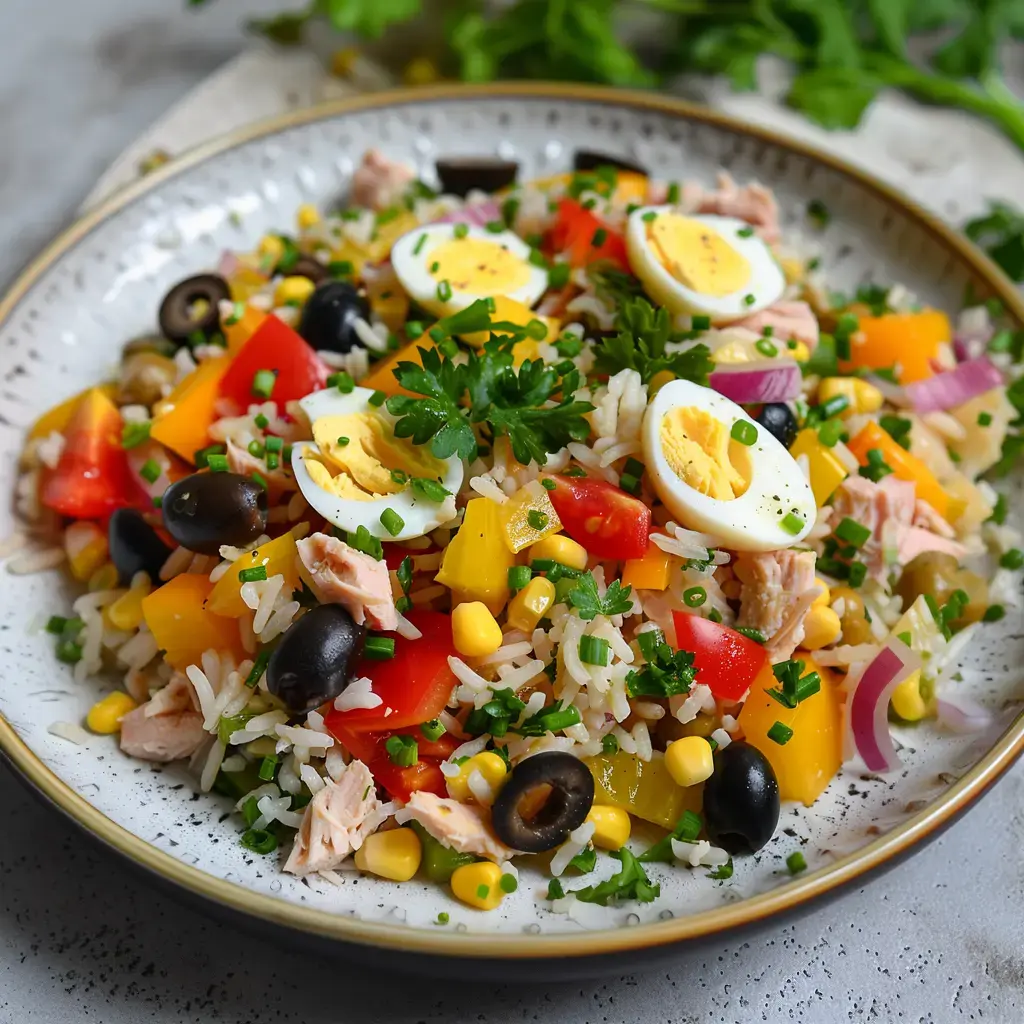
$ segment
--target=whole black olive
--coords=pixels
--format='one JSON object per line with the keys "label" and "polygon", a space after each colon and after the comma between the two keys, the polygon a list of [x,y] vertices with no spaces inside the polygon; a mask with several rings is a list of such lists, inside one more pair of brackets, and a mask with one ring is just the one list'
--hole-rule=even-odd
{"label": "whole black olive", "polygon": [[796,436],[797,430],[797,422],[794,414],[786,403],[770,403],[765,405],[755,420],[787,448],[791,445]]}
{"label": "whole black olive", "polygon": [[170,340],[183,345],[198,333],[208,339],[220,329],[219,302],[230,299],[230,290],[226,281],[217,274],[202,274],[182,280],[168,292],[161,304],[158,316],[160,330]]}
{"label": "whole black olive", "polygon": [[245,546],[256,539],[267,527],[267,494],[263,487],[245,476],[227,472],[194,473],[174,483],[164,492],[162,506],[165,528],[179,544],[195,552],[216,555],[221,545]]}
{"label": "whole black olive", "polygon": [[578,172],[594,171],[600,167],[612,167],[618,170],[636,173],[646,176],[650,173],[642,166],[620,157],[596,151],[584,150],[578,150],[574,153],[573,164],[574,170]]}
{"label": "whole black olive", "polygon": [[[511,848],[525,852],[536,853],[552,849],[564,842],[569,832],[583,824],[594,800],[594,780],[589,768],[579,759],[564,751],[546,751],[523,760],[513,768],[511,775],[499,793],[492,809],[492,824],[497,837]],[[524,799],[542,787],[551,787],[542,808],[529,818],[524,817],[521,808]]]}
{"label": "whole black olive", "polygon": [[731,743],[715,755],[713,775],[704,783],[703,812],[706,829],[710,840],[731,854],[756,852],[766,845],[772,837],[780,816],[780,800],[777,779],[769,761],[757,748],[743,741]]}
{"label": "whole black olive", "polygon": [[326,280],[329,275],[328,268],[313,256],[300,255],[287,270],[287,276],[294,276],[305,277],[317,285]]}
{"label": "whole black olive", "polygon": [[129,584],[136,573],[144,570],[154,583],[158,581],[160,569],[171,553],[170,549],[138,510],[126,508],[115,510],[110,518],[108,528],[108,541],[110,557],[118,571],[120,580],[123,584]]}
{"label": "whole black olive", "polygon": [[518,163],[495,158],[479,157],[454,157],[437,160],[435,166],[443,193],[457,196],[464,197],[473,189],[491,193],[514,184],[518,173]]}
{"label": "whole black olive", "polygon": [[366,298],[349,283],[342,281],[327,281],[317,287],[304,306],[299,326],[299,333],[314,349],[345,353],[359,347],[365,347],[355,331],[355,321],[360,318],[367,320],[369,316],[369,306]]}
{"label": "whole black olive", "polygon": [[289,627],[275,648],[267,665],[267,685],[271,693],[283,701],[290,710],[297,713],[310,710],[337,697],[349,683],[350,669],[362,653],[366,629],[356,624],[350,614],[339,604],[317,605]]}

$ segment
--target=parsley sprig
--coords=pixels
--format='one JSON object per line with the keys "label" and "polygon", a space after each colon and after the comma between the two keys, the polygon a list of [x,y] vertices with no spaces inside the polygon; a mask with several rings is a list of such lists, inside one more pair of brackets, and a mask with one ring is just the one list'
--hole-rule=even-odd
{"label": "parsley sprig", "polygon": [[608,587],[605,594],[601,596],[592,573],[588,572],[581,575],[573,588],[568,593],[568,601],[577,611],[580,618],[586,620],[592,620],[598,615],[610,616],[627,614],[632,608],[631,586],[622,586],[620,580],[613,581]]}
{"label": "parsley sprig", "polygon": [[714,367],[707,346],[698,342],[685,351],[668,352],[668,343],[688,340],[685,335],[673,331],[670,316],[665,308],[656,308],[642,296],[624,300],[616,317],[617,334],[603,340],[594,347],[595,367],[599,372],[613,374],[627,368],[636,370],[644,383],[648,383],[659,372],[667,370],[679,377],[705,386]]}
{"label": "parsley sprig", "polygon": [[660,894],[660,885],[650,881],[641,863],[626,847],[610,854],[621,862],[621,869],[605,881],[571,892],[579,901],[607,906],[611,902],[634,900],[644,903],[654,901]]}
{"label": "parsley sprig", "polygon": [[631,697],[665,697],[689,693],[695,677],[696,671],[693,665],[695,655],[685,650],[674,651],[667,643],[660,643],[654,652],[654,657],[639,670],[631,670],[626,677],[626,686]]}

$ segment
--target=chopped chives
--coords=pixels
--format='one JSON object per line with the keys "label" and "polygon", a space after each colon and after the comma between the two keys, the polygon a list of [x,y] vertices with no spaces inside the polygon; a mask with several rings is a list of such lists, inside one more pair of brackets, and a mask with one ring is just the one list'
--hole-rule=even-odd
{"label": "chopped chives", "polygon": [[442,280],[437,286],[436,293],[438,300],[442,302],[449,302],[453,294],[451,285],[448,280]]}
{"label": "chopped chives", "polygon": [[388,637],[373,636],[366,639],[364,647],[364,655],[373,660],[388,660],[394,657],[395,653],[395,639]]}
{"label": "chopped chives", "polygon": [[255,853],[266,855],[277,849],[278,841],[275,835],[270,831],[248,829],[241,835],[240,842],[243,847]]}
{"label": "chopped chives", "polygon": [[591,246],[595,248],[599,248],[604,245],[609,234],[605,228],[601,227],[595,231],[591,241]]}
{"label": "chopped chives", "polygon": [[532,572],[528,566],[512,566],[507,571],[507,580],[509,589],[515,591],[523,589],[530,581],[532,577]]}
{"label": "chopped chives", "polygon": [[851,545],[855,548],[860,548],[872,535],[872,530],[850,517],[844,517],[834,531],[836,537],[840,540]]}
{"label": "chopped chives", "polygon": [[619,484],[621,489],[635,496],[639,494],[641,487],[640,480],[635,476],[624,471],[620,477]]}
{"label": "chopped chives", "polygon": [[544,488],[549,491],[553,491],[557,486],[555,481],[549,478],[541,478],[541,483]]}
{"label": "chopped chives", "polygon": [[646,223],[650,223],[654,221],[657,216],[657,211],[650,210],[641,215],[641,219]]}
{"label": "chopped chives", "polygon": [[410,481],[411,488],[416,495],[431,501],[440,502],[451,494],[439,481],[428,478],[413,477]]}
{"label": "chopped chives", "polygon": [[463,239],[469,234],[469,228],[468,224],[459,222],[455,224],[453,228],[453,236],[457,239]]}
{"label": "chopped chives", "polygon": [[619,752],[619,743],[617,738],[613,735],[609,733],[602,737],[601,745],[603,754],[612,756]]}
{"label": "chopped chives", "polygon": [[418,743],[412,736],[404,735],[394,735],[389,737],[385,743],[385,750],[392,762],[401,767],[410,767],[416,764],[418,760]]}
{"label": "chopped chives", "polygon": [[412,255],[419,255],[428,237],[426,233],[422,233],[419,237],[412,251]]}
{"label": "chopped chives", "polygon": [[506,226],[502,220],[494,220],[486,222],[484,229],[490,233],[497,234],[503,232]]}
{"label": "chopped chives", "polygon": [[47,632],[57,635],[62,634],[68,622],[67,618],[60,616],[51,616],[48,621],[45,628]]}
{"label": "chopped chives", "polygon": [[250,478],[264,490],[269,490],[269,486],[265,477],[257,471],[250,474]]}
{"label": "chopped chives", "polygon": [[647,662],[655,662],[659,649],[664,643],[664,635],[660,629],[654,629],[652,630],[646,630],[637,634],[636,639],[642,655]]}
{"label": "chopped chives", "polygon": [[268,471],[273,471],[279,468],[280,464],[280,457],[274,453],[267,453],[265,461]]}
{"label": "chopped chives", "polygon": [[152,501],[152,505],[154,509],[162,509],[162,504],[163,500],[162,496],[155,496],[151,499]]}
{"label": "chopped chives", "polygon": [[514,893],[518,888],[518,880],[511,874],[506,873],[501,876],[499,883],[501,890],[507,894]]}
{"label": "chopped chives", "polygon": [[1007,551],[1000,557],[999,562],[1000,567],[1012,570],[1017,570],[1024,567],[1024,553],[1019,549],[1014,548]]}
{"label": "chopped chives", "polygon": [[379,520],[382,525],[392,537],[396,537],[401,533],[405,526],[405,522],[399,514],[389,507],[384,509],[380,515]]}
{"label": "chopped chives", "polygon": [[[767,636],[761,631],[755,628],[740,626],[734,626],[735,631],[758,643],[764,645],[767,641]],[[716,619],[712,621],[721,622],[721,615]],[[713,618],[711,615],[709,618]]]}
{"label": "chopped chives", "polygon": [[436,742],[445,734],[446,730],[443,724],[438,719],[434,719],[420,724],[420,730],[424,737],[431,742]]}
{"label": "chopped chives", "polygon": [[758,433],[756,426],[752,423],[744,420],[736,420],[733,424],[730,433],[731,438],[736,441],[745,446],[751,446],[757,441]]}
{"label": "chopped chives", "polygon": [[482,883],[477,887],[476,894],[479,899],[486,900],[490,894],[490,886]]}
{"label": "chopped chives", "polygon": [[144,462],[139,471],[140,476],[146,481],[151,484],[155,483],[159,478],[163,471],[160,465],[153,457]]}
{"label": "chopped chives", "polygon": [[830,419],[824,422],[819,428],[817,434],[819,442],[826,447],[832,448],[840,441],[843,430],[843,426],[840,420]]}
{"label": "chopped chives", "polygon": [[255,415],[254,422],[258,429],[265,430],[269,425],[269,419],[265,414],[261,413]]}
{"label": "chopped chives", "polygon": [[438,924],[443,926],[448,924],[450,920],[450,915],[446,912],[439,912],[436,919],[437,923]]}
{"label": "chopped chives", "polygon": [[756,301],[756,297],[753,293],[749,293],[745,295],[743,301],[745,306],[752,306]]}
{"label": "chopped chives", "polygon": [[282,451],[284,443],[282,438],[275,436],[268,436],[265,441],[265,447],[266,451],[271,452],[278,453]]}
{"label": "chopped chives", "polygon": [[689,607],[694,608],[702,606],[705,602],[707,598],[707,592],[705,588],[701,586],[697,586],[686,589],[683,593],[683,599],[685,604]]}
{"label": "chopped chives", "polygon": [[549,267],[548,274],[548,286],[552,289],[562,289],[568,284],[570,277],[570,268],[568,263],[564,262],[556,262]]}
{"label": "chopped chives", "polygon": [[852,561],[849,566],[849,571],[847,579],[850,586],[854,588],[860,587],[866,578],[867,572],[867,566],[864,562],[858,561]]}
{"label": "chopped chives", "polygon": [[258,777],[263,781],[268,782],[273,781],[278,763],[278,757],[275,755],[267,755],[262,760],[258,772]]}
{"label": "chopped chives", "polygon": [[341,371],[329,376],[326,383],[328,387],[336,387],[341,394],[349,394],[354,390],[355,382],[349,373]]}
{"label": "chopped chives", "polygon": [[375,390],[368,400],[368,402],[371,406],[378,407],[383,405],[387,397],[384,391],[379,390]]}
{"label": "chopped chives", "polygon": [[781,525],[784,531],[792,535],[797,535],[802,531],[805,525],[805,520],[793,512],[789,512],[782,518]]}
{"label": "chopped chives", "polygon": [[642,462],[632,457],[628,457],[624,465],[624,472],[628,473],[639,478],[645,471],[646,467]]}
{"label": "chopped chives", "polygon": [[417,321],[409,321],[405,323],[405,332],[408,339],[415,340],[422,336],[425,330],[424,323]]}
{"label": "chopped chives", "polygon": [[266,565],[259,565],[240,570],[238,574],[239,580],[244,583],[263,581],[268,580]]}
{"label": "chopped chives", "polygon": [[1000,621],[1006,615],[1004,606],[998,604],[994,604],[987,607],[982,617],[983,621],[989,623]]}
{"label": "chopped chives", "polygon": [[867,464],[859,467],[859,474],[877,484],[883,478],[893,472],[892,468],[885,462],[884,455],[881,449],[873,448],[867,451]]}
{"label": "chopped chives", "polygon": [[693,330],[710,330],[711,326],[711,321],[709,316],[703,315],[696,315],[691,318],[691,326]]}
{"label": "chopped chives", "polygon": [[247,447],[249,454],[257,458],[262,458],[265,453],[265,447],[257,440],[252,440]]}
{"label": "chopped chives", "polygon": [[539,319],[534,318],[529,321],[525,328],[527,336],[534,340],[541,341],[547,336],[548,328],[546,324]]}
{"label": "chopped chives", "polygon": [[535,509],[531,509],[527,515],[527,520],[530,527],[539,532],[544,530],[548,526],[549,518],[547,514]]}
{"label": "chopped chives", "polygon": [[786,860],[787,867],[791,875],[795,875],[805,870],[807,866],[803,853],[799,851],[795,851],[788,856]]}
{"label": "chopped chives", "polygon": [[793,737],[793,730],[781,722],[776,721],[768,731],[767,737],[780,746],[784,745]]}
{"label": "chopped chives", "polygon": [[257,656],[254,661],[251,669],[245,681],[245,685],[251,689],[257,686],[265,671],[270,658],[271,651],[265,647]]}
{"label": "chopped chives", "polygon": [[712,608],[710,612],[707,617],[711,621],[718,623],[722,623],[722,616],[718,609]]}
{"label": "chopped chives", "polygon": [[580,660],[585,663],[603,667],[608,665],[609,658],[610,644],[606,639],[585,635],[579,641],[578,651]]}
{"label": "chopped chives", "polygon": [[226,472],[229,468],[227,456],[223,454],[215,453],[211,453],[206,458],[206,464],[211,472]]}
{"label": "chopped chives", "polygon": [[254,374],[251,386],[251,392],[254,396],[266,399],[270,398],[273,392],[276,382],[276,374],[274,370],[268,369],[261,369]]}
{"label": "chopped chives", "polygon": [[336,440],[336,442],[339,447],[343,447],[347,446],[350,442],[350,438],[346,436],[339,436]]}
{"label": "chopped chives", "polygon": [[977,418],[977,423],[979,426],[986,427],[991,425],[992,421],[992,415],[987,412],[980,412]]}
{"label": "chopped chives", "polygon": [[56,657],[62,662],[68,664],[74,664],[81,660],[82,654],[82,645],[72,640],[62,640],[58,642],[56,649]]}
{"label": "chopped chives", "polygon": [[399,485],[404,485],[408,482],[409,478],[407,473],[400,469],[392,469],[390,472],[390,477],[393,482]]}
{"label": "chopped chives", "polygon": [[151,424],[148,420],[140,422],[128,422],[124,423],[122,431],[122,448],[126,449],[132,449],[139,446],[149,439]]}
{"label": "chopped chives", "polygon": [[328,263],[327,268],[329,275],[333,278],[351,277],[354,273],[354,266],[352,262],[348,260],[333,260]]}
{"label": "chopped chives", "polygon": [[739,229],[737,232],[738,237],[747,238],[753,236],[754,232],[754,228],[749,225]]}
{"label": "chopped chives", "polygon": [[[755,348],[763,355],[769,358],[773,358],[778,355],[778,347],[766,338],[760,338],[755,344]],[[750,295],[748,298],[752,298]]]}

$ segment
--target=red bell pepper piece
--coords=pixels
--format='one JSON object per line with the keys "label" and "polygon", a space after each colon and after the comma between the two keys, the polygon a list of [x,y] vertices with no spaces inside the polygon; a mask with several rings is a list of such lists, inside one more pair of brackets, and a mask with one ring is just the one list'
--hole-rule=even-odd
{"label": "red bell pepper piece", "polygon": [[762,645],[731,628],[695,614],[673,611],[673,618],[678,649],[693,653],[697,682],[708,686],[716,698],[729,701],[739,700],[768,662],[767,652]]}
{"label": "red bell pepper piece", "polygon": [[547,493],[567,534],[594,555],[604,559],[625,560],[643,557],[648,547],[651,522],[651,509],[644,503],[602,479],[555,476],[556,487]]}
{"label": "red bell pepper piece", "polygon": [[93,388],[83,396],[64,432],[65,444],[56,468],[43,474],[40,496],[42,504],[64,516],[89,519],[103,519],[122,506],[152,507],[133,479],[126,452],[122,446],[122,417],[114,404],[101,390]]}
{"label": "red bell pepper piece", "polygon": [[233,399],[244,410],[252,403],[266,401],[264,397],[253,393],[254,378],[259,371],[269,370],[275,372],[276,378],[270,397],[282,410],[286,402],[299,399],[325,386],[329,370],[316,353],[298,333],[273,315],[266,317],[234,358],[220,382],[219,395]]}
{"label": "red bell pepper piece", "polygon": [[575,200],[563,199],[558,202],[557,217],[549,235],[550,246],[555,253],[566,253],[572,267],[585,266],[596,261],[611,261],[627,272],[629,268],[626,246],[623,236],[607,227],[601,220]]}
{"label": "red bell pepper piece", "polygon": [[440,768],[438,759],[421,759],[415,764],[409,767],[401,767],[394,764],[388,759],[369,762],[368,767],[376,782],[384,788],[394,798],[407,803],[412,793],[419,791],[429,792],[441,797],[448,797],[445,778]]}

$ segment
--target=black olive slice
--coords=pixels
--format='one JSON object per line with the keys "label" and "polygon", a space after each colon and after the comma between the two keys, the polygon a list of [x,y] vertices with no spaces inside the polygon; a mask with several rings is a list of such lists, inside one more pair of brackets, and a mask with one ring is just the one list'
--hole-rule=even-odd
{"label": "black olive slice", "polygon": [[[530,853],[538,853],[553,849],[565,841],[569,833],[583,823],[594,801],[594,780],[589,768],[579,759],[568,753],[560,751],[546,751],[530,757],[516,765],[492,807],[492,824],[497,837],[511,848]],[[551,787],[544,804],[531,817],[524,817],[522,806],[525,799],[539,791],[543,787]]]}
{"label": "black olive slice", "polygon": [[490,193],[507,187],[515,183],[519,166],[517,162],[484,157],[452,157],[436,160],[436,170],[443,193],[464,197],[473,189]]}
{"label": "black olive slice", "polygon": [[593,171],[601,167],[612,167],[618,170],[637,173],[645,176],[649,176],[648,170],[642,166],[621,157],[597,151],[583,150],[578,150],[574,152],[573,164],[574,170],[578,172]]}
{"label": "black olive slice", "polygon": [[197,332],[209,339],[219,328],[219,301],[230,299],[230,290],[226,281],[217,274],[202,274],[182,280],[168,292],[160,306],[158,320],[161,332],[169,339],[180,344],[187,343]]}
{"label": "black olive slice", "polygon": [[762,426],[787,448],[793,443],[797,432],[797,421],[791,409],[784,403],[769,403],[764,405],[756,420]]}
{"label": "black olive slice", "polygon": [[110,557],[118,571],[120,583],[127,585],[138,571],[145,571],[154,583],[158,582],[160,569],[171,553],[170,549],[137,509],[123,508],[114,511],[110,518],[108,528],[108,541]]}
{"label": "black olive slice", "polygon": [[366,347],[356,331],[355,324],[358,319],[369,320],[370,312],[368,301],[350,283],[342,281],[326,281],[318,286],[304,306],[297,333],[316,350],[346,353],[355,348]]}

